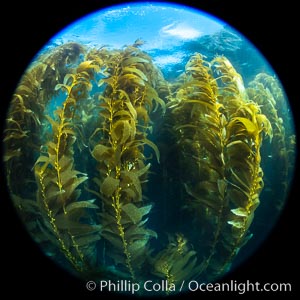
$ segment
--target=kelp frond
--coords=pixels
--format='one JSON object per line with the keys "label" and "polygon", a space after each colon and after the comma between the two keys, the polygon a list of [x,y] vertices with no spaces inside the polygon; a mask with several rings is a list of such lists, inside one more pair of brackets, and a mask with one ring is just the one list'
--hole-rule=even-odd
{"label": "kelp frond", "polygon": [[[100,225],[94,225],[91,217],[86,216],[86,209],[97,209],[97,206],[88,201],[79,201],[80,191],[77,187],[89,178],[85,174],[74,169],[73,146],[76,140],[76,136],[73,119],[80,101],[84,100],[90,87],[91,67],[95,72],[98,68],[88,63],[81,63],[77,69],[77,73],[65,75],[64,84],[59,84],[54,88],[64,90],[67,96],[60,109],[56,110],[56,121],[48,116],[47,117],[52,129],[52,139],[46,143],[47,155],[41,154],[37,160],[34,167],[35,174],[38,187],[38,204],[44,215],[45,226],[49,228],[57,242],[58,246],[78,272],[82,272],[87,268],[82,249],[86,244],[95,242],[100,238]],[[88,217],[88,223],[82,223],[81,219]]]}

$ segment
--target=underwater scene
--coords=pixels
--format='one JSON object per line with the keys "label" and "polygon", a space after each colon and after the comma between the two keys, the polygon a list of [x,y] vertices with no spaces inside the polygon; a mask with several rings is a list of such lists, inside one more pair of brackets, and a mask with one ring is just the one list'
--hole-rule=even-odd
{"label": "underwater scene", "polygon": [[7,111],[3,142],[5,174],[9,193],[18,215],[32,238],[40,247],[42,252],[66,272],[77,278],[98,282],[104,280],[124,284],[123,293],[133,294],[129,287],[136,282],[141,288],[147,282],[159,286],[160,290],[140,288],[136,295],[169,295],[184,291],[188,292],[188,287],[180,288],[183,281],[216,282],[253,254],[275,225],[285,204],[293,177],[296,152],[296,136],[293,117],[285,91],[273,69],[259,51],[240,33],[222,21],[203,12],[188,7],[163,3],[141,3],[115,6],[90,14],[67,27],[51,39],[34,58],[20,79]]}

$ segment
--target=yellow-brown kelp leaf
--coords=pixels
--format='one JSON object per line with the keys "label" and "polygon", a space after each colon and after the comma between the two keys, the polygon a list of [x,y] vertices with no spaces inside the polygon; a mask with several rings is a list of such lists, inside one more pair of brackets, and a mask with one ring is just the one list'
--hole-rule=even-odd
{"label": "yellow-brown kelp leaf", "polygon": [[69,213],[70,213],[74,210],[81,209],[85,209],[87,208],[92,209],[96,209],[100,208],[96,205],[90,200],[91,201],[82,201],[70,203],[66,208],[66,212]]}
{"label": "yellow-brown kelp leaf", "polygon": [[256,117],[256,121],[258,124],[258,128],[259,126],[260,130],[263,130],[270,139],[270,142],[272,142],[273,134],[273,129],[271,123],[267,117],[266,115],[262,114],[257,114]]}
{"label": "yellow-brown kelp leaf", "polygon": [[[63,90],[68,94],[72,93],[71,92],[71,87],[69,85],[63,84],[58,84],[55,86],[55,90],[61,90],[59,89]],[[68,79],[70,78],[69,76]]]}
{"label": "yellow-brown kelp leaf", "polygon": [[243,80],[241,76],[235,69],[232,65],[230,61],[224,56],[216,56],[211,63],[216,69],[219,74],[221,74],[220,78],[221,80],[225,85],[225,89],[227,89],[227,91],[237,95],[238,94],[244,97],[247,97],[245,91]]}
{"label": "yellow-brown kelp leaf", "polygon": [[152,205],[148,205],[143,207],[137,208],[134,204],[130,203],[123,205],[122,209],[127,215],[129,217],[133,224],[137,224],[142,220],[145,215],[149,213],[152,207]]}
{"label": "yellow-brown kelp leaf", "polygon": [[111,157],[111,148],[107,146],[105,146],[101,144],[97,144],[94,148],[92,152],[93,157],[99,162],[100,162],[107,159],[107,158]]}
{"label": "yellow-brown kelp leaf", "polygon": [[136,109],[137,116],[137,119],[142,120],[143,120],[143,124],[148,125],[150,121],[150,118],[147,110],[142,106],[138,107]]}
{"label": "yellow-brown kelp leaf", "polygon": [[233,133],[233,130],[237,133],[241,131],[246,130],[246,134],[247,134],[254,137],[258,135],[258,128],[252,121],[245,118],[237,117],[231,119],[227,127],[227,130],[231,133]]}
{"label": "yellow-brown kelp leaf", "polygon": [[56,216],[55,222],[57,229],[62,232],[68,232],[65,239],[68,239],[68,234],[72,235],[70,243],[70,246],[75,246],[75,248],[81,258],[84,260],[83,253],[87,253],[88,249],[92,249],[97,241],[101,239],[101,225],[91,224],[87,221],[92,219],[89,213],[90,209],[98,209],[98,206],[92,203],[91,199],[90,201],[82,201],[76,202],[69,204],[66,208],[66,213],[63,213]]}
{"label": "yellow-brown kelp leaf", "polygon": [[76,71],[78,72],[76,73],[79,73],[90,70],[91,68],[93,72],[98,72],[100,71],[100,67],[97,63],[96,61],[91,61],[91,60],[89,61],[84,61],[78,66]]}
{"label": "yellow-brown kelp leaf", "polygon": [[127,107],[129,111],[134,119],[135,121],[137,117],[137,114],[136,109],[135,109],[130,101],[126,101],[125,104]]}
{"label": "yellow-brown kelp leaf", "polygon": [[[59,160],[60,170],[63,172],[72,168],[73,164],[73,158],[66,155],[62,155],[60,159]],[[76,175],[79,174],[78,172]]]}
{"label": "yellow-brown kelp leaf", "polygon": [[152,103],[150,102],[154,101],[156,105],[153,111],[156,111],[158,108],[160,106],[162,110],[162,114],[164,115],[166,110],[166,106],[165,102],[161,99],[154,88],[148,85],[147,86],[145,90],[145,98],[148,100],[145,100],[145,104],[146,102],[149,106],[151,111],[152,111]]}
{"label": "yellow-brown kelp leaf", "polygon": [[119,110],[121,111],[116,111],[113,116],[114,117],[119,117],[123,120],[132,120],[133,118],[132,114],[129,111],[125,110]]}
{"label": "yellow-brown kelp leaf", "polygon": [[119,186],[120,182],[120,180],[112,177],[106,177],[102,183],[101,186],[101,194],[102,192],[105,196],[110,197],[116,190]]}
{"label": "yellow-brown kelp leaf", "polygon": [[130,65],[135,65],[139,63],[149,63],[149,60],[145,59],[141,57],[135,56],[137,57],[130,57],[123,60],[121,64],[123,66],[121,67],[126,67]]}
{"label": "yellow-brown kelp leaf", "polygon": [[[143,221],[136,225],[133,225],[128,228],[126,232],[126,236],[128,240],[129,243],[133,243],[132,242],[141,240],[148,241],[150,237],[151,238],[157,238],[157,234],[155,231],[147,229],[144,227],[141,226],[147,223]],[[140,252],[144,252],[145,249],[141,249],[142,251]],[[147,244],[146,247],[147,249]]]}
{"label": "yellow-brown kelp leaf", "polygon": [[122,70],[123,73],[133,73],[137,75],[144,81],[148,81],[147,76],[140,70],[136,68],[128,67],[124,67]]}
{"label": "yellow-brown kelp leaf", "polygon": [[[71,180],[65,182],[69,183],[70,184],[65,184],[64,187],[66,192],[64,197],[66,201],[66,202],[71,200],[72,198],[72,196],[78,186],[82,183],[88,179],[88,177],[87,176],[84,176],[80,177],[75,177]],[[74,200],[76,200],[77,197],[76,196]]]}
{"label": "yellow-brown kelp leaf", "polygon": [[145,144],[152,148],[154,150],[158,164],[160,161],[160,153],[158,147],[151,141],[145,138],[143,139],[142,140],[143,144]]}
{"label": "yellow-brown kelp leaf", "polygon": [[133,132],[132,127],[128,120],[120,120],[115,123],[114,124],[111,132],[111,136],[113,140],[121,144],[123,144],[131,137]]}
{"label": "yellow-brown kelp leaf", "polygon": [[126,187],[130,187],[134,190],[135,194],[134,201],[141,201],[142,199],[142,192],[141,183],[139,178],[136,173],[124,170],[124,171],[121,172],[122,184]]}

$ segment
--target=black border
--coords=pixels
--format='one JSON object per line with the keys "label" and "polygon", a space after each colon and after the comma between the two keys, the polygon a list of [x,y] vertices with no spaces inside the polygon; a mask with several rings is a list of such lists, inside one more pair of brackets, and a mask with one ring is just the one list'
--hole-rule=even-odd
{"label": "black border", "polygon": [[[5,7],[1,7],[1,48],[0,81],[2,125],[10,98],[22,74],[34,56],[53,35],[77,19],[100,8],[122,3],[122,1],[68,0],[41,2],[24,1],[21,5],[15,1],[6,2]],[[297,132],[299,133],[297,114],[299,62],[298,49],[296,45],[297,39],[297,11],[295,1],[286,1],[275,4],[272,0],[267,5],[260,0],[244,1],[220,1],[216,0],[204,1],[192,2],[186,1],[176,2],[198,8],[222,19],[246,36],[261,52],[268,60],[275,70],[284,87],[290,102],[295,119]],[[17,295],[28,296],[33,299],[42,296],[51,296],[56,297],[67,296],[98,297],[105,296],[97,292],[88,292],[82,283],[67,275],[46,258],[33,243],[27,234],[15,213],[5,189],[4,176],[1,172],[1,193],[0,204],[1,236],[1,272],[2,276],[0,293],[8,293],[12,296]],[[297,275],[298,251],[297,240],[299,224],[296,214],[298,171],[297,167],[293,184],[287,204],[275,228],[259,250],[241,266],[227,276],[224,281],[232,279],[241,282],[248,280],[255,282],[292,282],[293,293],[281,293],[283,297],[295,295],[297,287]],[[230,293],[223,294],[205,293],[200,297],[225,296]],[[200,295],[195,293],[188,298]],[[267,296],[261,293],[254,296]],[[277,293],[270,293],[271,297]]]}

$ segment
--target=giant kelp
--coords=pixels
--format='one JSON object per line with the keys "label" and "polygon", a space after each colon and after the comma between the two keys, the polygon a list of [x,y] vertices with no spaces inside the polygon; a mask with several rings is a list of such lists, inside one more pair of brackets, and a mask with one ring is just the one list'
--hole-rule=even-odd
{"label": "giant kelp", "polygon": [[159,152],[155,144],[147,139],[147,130],[149,129],[150,113],[159,106],[164,110],[165,104],[159,97],[153,86],[151,75],[151,59],[134,47],[128,47],[122,52],[116,52],[105,61],[107,77],[100,79],[99,85],[106,85],[103,94],[99,96],[101,101],[100,112],[101,127],[97,128],[96,132],[101,131],[102,134],[93,149],[92,155],[98,162],[99,178],[96,178],[100,191],[100,197],[102,201],[101,221],[103,226],[102,235],[109,243],[109,254],[116,264],[125,265],[133,280],[137,271],[141,272],[141,267],[148,255],[148,240],[152,237],[156,237],[156,233],[145,228],[146,221],[144,217],[148,214],[151,208],[151,204],[143,205],[142,185],[145,180],[151,163],[145,164],[144,145],[150,146],[154,151],[159,162]]}
{"label": "giant kelp", "polygon": [[[247,98],[241,76],[235,70],[226,57],[216,57],[212,63],[220,77],[219,100],[224,108],[224,114],[226,118],[224,148],[225,180],[227,184],[224,196],[227,204],[227,215],[222,233],[222,238],[217,246],[223,255],[215,258],[214,261],[216,264],[212,266],[217,274],[224,272],[232,262],[233,257],[237,254],[239,250],[247,241],[251,236],[248,230],[254,217],[254,213],[260,202],[259,197],[263,187],[263,171],[261,167],[261,158],[260,149],[264,138],[264,134],[272,138],[272,128],[270,123],[266,116],[262,114],[257,103]],[[231,109],[226,110],[227,106]]]}
{"label": "giant kelp", "polygon": [[168,105],[170,109],[170,117],[177,145],[175,151],[179,152],[180,168],[184,170],[180,175],[180,180],[184,188],[188,205],[195,220],[195,228],[207,227],[207,230],[199,237],[194,238],[196,243],[203,249],[202,254],[204,261],[203,271],[209,279],[224,272],[240,248],[249,239],[248,230],[253,218],[253,214],[259,203],[259,195],[263,186],[260,151],[264,131],[271,136],[271,126],[267,118],[261,114],[258,105],[246,97],[245,89],[241,77],[225,57],[216,57],[211,63],[205,62],[200,54],[195,54],[186,65],[183,83],[177,91],[175,97]]}
{"label": "giant kelp", "polygon": [[63,89],[67,96],[61,107],[56,112],[56,121],[48,116],[52,129],[52,137],[45,146],[46,155],[42,152],[35,163],[34,170],[38,187],[37,196],[37,203],[43,216],[44,226],[43,232],[48,233],[49,239],[61,249],[65,256],[78,272],[82,272],[86,267],[86,263],[83,251],[92,251],[86,246],[91,243],[93,244],[100,238],[99,231],[99,225],[95,225],[95,222],[91,216],[87,214],[87,209],[94,209],[99,208],[90,201],[78,201],[81,192],[77,187],[89,178],[83,173],[74,168],[73,145],[76,141],[76,130],[73,120],[81,101],[87,100],[87,93],[91,86],[90,80],[93,76],[93,72],[97,71],[100,67],[91,61],[84,61],[77,68],[75,74],[67,74],[64,79],[64,83],[56,85],[55,89]]}
{"label": "giant kelp", "polygon": [[[289,122],[285,125],[283,120],[289,120],[289,113],[284,101],[285,98],[278,79],[265,73],[259,73],[249,84],[247,91],[248,96],[254,99],[260,106],[262,111],[269,119],[273,129],[273,137],[271,145],[266,144],[263,149],[268,156],[276,160],[276,164],[272,169],[272,175],[276,174],[281,180],[280,184],[268,189],[272,194],[271,197],[275,203],[276,208],[280,211],[284,203],[284,197],[288,190],[288,178],[290,178],[293,167],[294,159],[295,135],[291,133],[292,129],[287,127]],[[266,179],[266,187],[272,184],[271,183],[268,175]]]}
{"label": "giant kelp", "polygon": [[[284,182],[287,182],[292,150],[287,149],[287,139],[284,135],[284,125],[277,113],[276,103],[282,103],[280,87],[260,75],[246,88],[240,75],[225,56],[218,56],[209,62],[199,53],[195,53],[188,61],[183,72],[175,82],[167,82],[148,54],[140,50],[143,41],[138,41],[121,49],[91,48],[72,43],[52,48],[38,56],[19,84],[8,112],[4,143],[8,185],[14,202],[29,231],[45,251],[61,261],[68,261],[68,268],[81,277],[92,279],[88,276],[131,279],[139,282],[151,278],[155,281],[166,279],[169,285],[193,278],[204,281],[217,279],[227,271],[239,251],[251,237],[250,229],[264,185],[264,164],[268,163],[269,146],[277,148],[271,154],[282,158]],[[13,185],[19,172],[25,179],[18,185]],[[156,215],[160,217],[164,233],[155,220]],[[152,194],[154,184],[157,195]]]}
{"label": "giant kelp", "polygon": [[[18,85],[12,99],[7,113],[6,128],[4,132],[4,147],[5,151],[4,160],[7,165],[7,179],[11,194],[27,197],[31,189],[18,189],[22,186],[28,184],[33,177],[31,171],[32,167],[32,163],[36,159],[33,154],[38,151],[42,143],[41,138],[43,134],[42,129],[42,124],[45,119],[45,108],[50,99],[58,92],[55,89],[56,84],[61,83],[64,77],[69,71],[66,64],[70,64],[74,62],[84,50],[83,46],[76,43],[68,43],[47,51],[40,55],[30,67],[26,71]],[[25,180],[19,185],[12,184],[17,180]],[[24,164],[23,161],[28,161],[28,164]]]}

